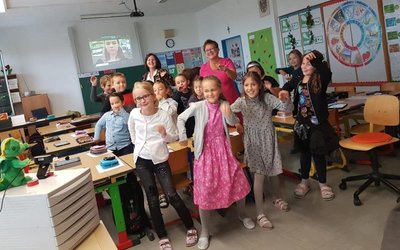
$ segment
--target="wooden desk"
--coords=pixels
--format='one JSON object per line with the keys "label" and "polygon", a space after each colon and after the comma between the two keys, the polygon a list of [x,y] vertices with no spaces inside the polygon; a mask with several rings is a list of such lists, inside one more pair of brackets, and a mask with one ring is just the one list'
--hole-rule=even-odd
{"label": "wooden desk", "polygon": [[73,125],[69,123],[58,126],[57,125],[58,122],[50,122],[48,126],[45,126],[37,128],[38,133],[43,136],[47,136],[65,133],[65,132],[72,131],[76,129],[76,126]]}
{"label": "wooden desk", "polygon": [[95,114],[91,115],[85,115],[80,117],[74,118],[76,119],[71,120],[71,124],[79,128],[80,127],[87,127],[92,125],[90,124],[97,122],[100,118],[101,117],[100,114]]}
{"label": "wooden desk", "polygon": [[135,169],[136,168],[133,160],[133,154],[128,154],[118,157],[120,159],[127,165],[131,167],[133,169]]}
{"label": "wooden desk", "polygon": [[[61,139],[60,140],[44,143],[45,150],[47,154],[59,154],[62,152],[64,152],[79,148],[87,148],[95,143],[94,142],[94,141],[89,142],[80,144],[76,141],[77,137],[72,136],[76,134],[73,132],[71,133],[57,135]],[[69,144],[57,147],[53,144],[64,141],[69,142]],[[93,129],[84,130],[89,134],[94,131],[93,130]]]}
{"label": "wooden desk", "polygon": [[114,243],[112,239],[102,221],[100,221],[100,223],[94,231],[79,245],[74,249],[76,250],[117,250],[117,248]]}
{"label": "wooden desk", "polygon": [[118,236],[118,241],[117,245],[118,249],[126,249],[133,246],[132,241],[128,237],[126,231],[126,227],[123,213],[122,206],[119,189],[119,185],[126,183],[126,176],[129,172],[133,171],[133,168],[121,161],[122,165],[121,167],[100,173],[98,171],[96,167],[104,157],[109,156],[114,156],[110,153],[105,154],[95,157],[88,156],[88,151],[70,156],[71,157],[79,157],[81,161],[80,165],[71,168],[89,167],[90,169],[96,193],[100,193],[108,189],[111,199],[112,207],[114,219]]}

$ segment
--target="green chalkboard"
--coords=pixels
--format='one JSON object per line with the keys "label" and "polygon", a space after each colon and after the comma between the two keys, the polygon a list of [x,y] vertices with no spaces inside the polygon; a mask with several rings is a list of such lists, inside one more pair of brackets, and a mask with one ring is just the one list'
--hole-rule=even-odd
{"label": "green chalkboard", "polygon": [[[85,108],[85,113],[90,114],[99,113],[102,107],[102,103],[94,103],[90,101],[90,92],[91,90],[90,75],[82,77],[79,78],[81,90]],[[126,77],[128,85],[128,88],[132,89],[134,82],[142,80],[142,75],[147,71],[143,64],[138,66],[117,69],[114,71],[99,71],[98,79],[105,74],[111,74],[115,72],[119,72],[123,73]],[[100,94],[102,90],[99,86],[98,89],[98,93]]]}

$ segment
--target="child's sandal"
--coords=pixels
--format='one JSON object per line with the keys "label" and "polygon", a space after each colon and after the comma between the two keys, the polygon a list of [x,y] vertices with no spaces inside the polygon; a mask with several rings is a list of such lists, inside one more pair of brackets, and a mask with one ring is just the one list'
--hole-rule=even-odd
{"label": "child's sandal", "polygon": [[170,242],[168,238],[167,239],[163,239],[159,241],[159,244],[160,250],[173,250]]}
{"label": "child's sandal", "polygon": [[273,201],[273,205],[280,210],[284,212],[286,212],[290,210],[289,204],[287,202],[280,198],[277,198],[277,199]]}
{"label": "child's sandal", "polygon": [[298,199],[304,198],[306,194],[310,191],[310,189],[309,185],[303,184],[305,183],[299,183],[296,187],[294,193],[295,198],[300,198]]}
{"label": "child's sandal", "polygon": [[335,197],[335,195],[331,187],[329,186],[323,186],[319,189],[321,189],[321,195],[323,200],[328,201],[333,200]]}
{"label": "child's sandal", "polygon": [[193,229],[189,229],[187,232],[186,239],[186,245],[187,247],[191,247],[197,244],[198,240],[198,233],[196,229],[194,227]]}
{"label": "child's sandal", "polygon": [[265,214],[261,214],[257,216],[257,224],[262,228],[272,229],[273,227],[272,223],[269,221]]}

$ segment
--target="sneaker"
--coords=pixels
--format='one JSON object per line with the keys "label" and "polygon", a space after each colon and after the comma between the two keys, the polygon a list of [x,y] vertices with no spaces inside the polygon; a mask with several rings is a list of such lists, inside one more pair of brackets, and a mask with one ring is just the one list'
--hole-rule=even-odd
{"label": "sneaker", "polygon": [[241,220],[245,228],[249,229],[250,230],[255,228],[255,224],[253,220],[251,218],[247,217],[243,218],[243,220],[240,216],[239,218],[240,222]]}
{"label": "sneaker", "polygon": [[208,249],[209,245],[209,236],[201,236],[199,239],[197,244],[198,248],[198,249],[203,250],[204,250]]}

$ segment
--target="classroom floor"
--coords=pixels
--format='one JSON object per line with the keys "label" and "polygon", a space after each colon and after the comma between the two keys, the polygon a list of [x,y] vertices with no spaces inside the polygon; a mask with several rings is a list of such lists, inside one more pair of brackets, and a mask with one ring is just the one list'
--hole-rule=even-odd
{"label": "classroom floor", "polygon": [[[267,216],[273,223],[274,229],[270,230],[257,227],[252,230],[247,230],[237,218],[235,206],[231,206],[224,218],[214,212],[212,216],[212,236],[209,249],[227,250],[238,249],[254,250],[258,249],[279,250],[289,249],[294,250],[332,249],[345,250],[376,250],[380,248],[385,222],[390,211],[396,204],[397,196],[382,185],[378,187],[371,186],[359,196],[364,205],[357,207],[353,205],[353,193],[361,182],[349,182],[347,190],[342,191],[338,188],[341,178],[351,175],[366,173],[371,169],[367,166],[349,164],[350,173],[337,169],[328,170],[328,182],[334,189],[337,197],[332,201],[323,201],[320,195],[317,181],[311,180],[311,190],[304,199],[294,199],[293,191],[297,182],[287,177],[282,177],[281,180],[284,185],[283,192],[291,207],[290,212],[281,212],[272,205],[271,195],[267,194],[264,205]],[[185,230],[182,223],[167,227],[169,236],[175,250],[192,249],[197,249],[197,245],[191,248],[185,247]],[[299,167],[299,154],[289,154],[291,142],[282,143],[281,152],[284,166],[296,172]],[[400,175],[399,158],[391,156],[380,156],[383,171]],[[101,217],[115,241],[117,237],[112,218],[110,205],[100,211]],[[145,237],[141,239],[141,244],[129,249],[145,250],[158,249],[158,239],[150,241]],[[162,210],[166,222],[178,217],[171,206]],[[254,203],[248,203],[246,207],[247,212],[252,218],[256,217]],[[182,194],[181,196],[189,207],[193,209],[193,204],[188,196]],[[400,181],[394,181],[395,185],[400,186]],[[199,231],[201,227],[196,220],[196,225]],[[395,150],[400,156],[400,148]],[[357,154],[361,158],[366,158],[362,155]],[[352,158],[356,154],[351,154]]]}

